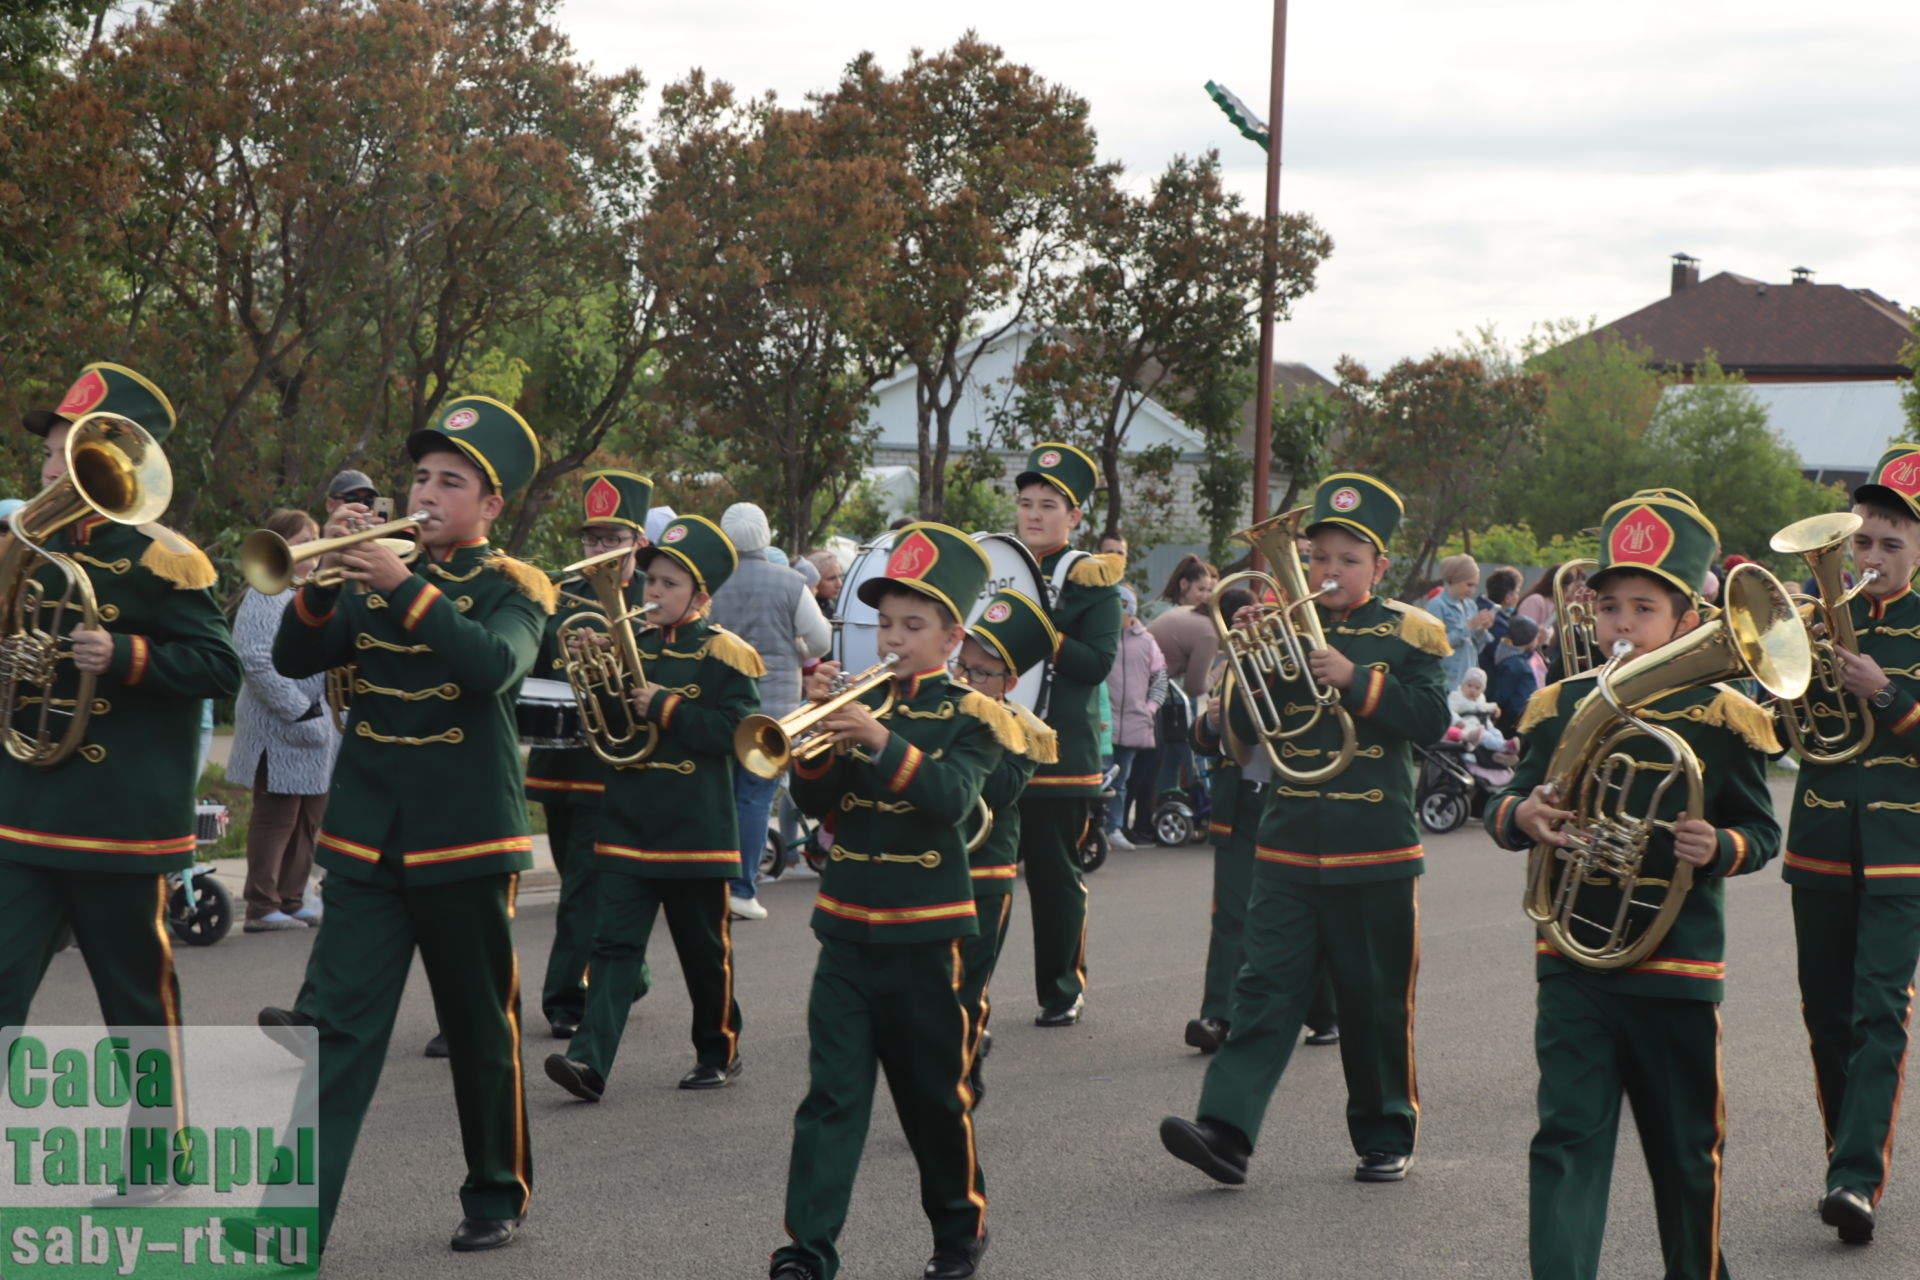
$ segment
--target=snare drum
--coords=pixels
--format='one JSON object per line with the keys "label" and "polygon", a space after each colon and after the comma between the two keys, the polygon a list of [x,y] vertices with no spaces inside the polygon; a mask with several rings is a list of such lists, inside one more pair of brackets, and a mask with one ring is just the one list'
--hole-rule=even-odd
{"label": "snare drum", "polygon": [[566,682],[547,679],[529,678],[524,681],[516,708],[516,722],[521,743],[531,747],[554,749],[579,748],[584,746],[579,710],[571,686]]}

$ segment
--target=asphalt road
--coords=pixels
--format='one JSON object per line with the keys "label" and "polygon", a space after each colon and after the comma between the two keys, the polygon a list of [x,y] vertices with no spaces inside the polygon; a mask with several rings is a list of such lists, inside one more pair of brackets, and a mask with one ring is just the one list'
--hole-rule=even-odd
{"label": "asphalt road", "polygon": [[[1353,1183],[1337,1049],[1300,1049],[1275,1098],[1247,1188],[1222,1189],[1163,1153],[1155,1129],[1163,1113],[1191,1113],[1205,1061],[1180,1043],[1184,1023],[1197,1009],[1206,937],[1210,852],[1200,847],[1119,854],[1092,878],[1091,1005],[1080,1027],[1053,1031],[1031,1027],[1031,945],[1023,899],[998,981],[989,1095],[976,1117],[994,1230],[985,1277],[1524,1277],[1526,1149],[1533,1123],[1531,928],[1519,911],[1520,863],[1469,829],[1432,842],[1420,894],[1423,946],[1417,1030],[1423,1125],[1415,1169],[1403,1185]],[[535,1009],[525,1047],[536,1173],[533,1209],[519,1242],[493,1255],[448,1253],[462,1165],[447,1068],[417,1055],[435,1025],[423,976],[410,981],[387,1071],[356,1156],[326,1274],[349,1277],[759,1277],[779,1241],[792,1112],[804,1093],[804,1000],[816,946],[805,925],[813,880],[791,878],[766,888],[771,919],[735,929],[747,1070],[730,1090],[688,1095],[673,1086],[690,1064],[685,993],[663,928],[654,948],[657,987],[637,1011],[604,1103],[577,1104],[546,1080],[539,1064],[555,1047]],[[1788,898],[1774,866],[1729,886],[1731,949],[1724,1049],[1730,1103],[1723,1235],[1733,1273],[1745,1277],[1920,1276],[1920,1204],[1914,1173],[1897,1161],[1876,1244],[1846,1249],[1815,1218],[1824,1161],[1794,983]],[[915,1278],[930,1249],[912,1161],[883,1093],[843,1243],[848,1278]],[[185,1009],[191,1021],[251,1024],[257,1005],[291,1002],[308,948],[307,934],[235,934],[213,948],[179,951]],[[1650,1192],[1631,1125],[1620,1140],[1604,1274],[1641,1277],[1661,1272]],[[46,1024],[98,1017],[79,956],[58,956],[33,1012]],[[552,931],[552,904],[524,902],[518,924],[523,971],[538,977]]]}

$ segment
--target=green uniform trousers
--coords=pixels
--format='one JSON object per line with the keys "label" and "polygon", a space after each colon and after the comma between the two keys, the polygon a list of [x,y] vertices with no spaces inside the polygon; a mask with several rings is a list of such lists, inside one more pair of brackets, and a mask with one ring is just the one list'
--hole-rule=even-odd
{"label": "green uniform trousers", "polygon": [[808,1000],[810,1089],[797,1111],[787,1185],[785,1225],[792,1242],[775,1252],[772,1263],[798,1258],[833,1280],[840,1262],[835,1243],[843,1227],[870,1120],[878,1068],[884,1067],[889,1089],[921,1175],[921,1203],[931,1225],[935,1248],[969,1249],[986,1226],[986,1201],[964,1078],[968,1068],[969,1020],[957,995],[962,979],[959,938],[902,944],[869,944],[824,937]]}
{"label": "green uniform trousers", "polygon": [[1267,1107],[1297,1043],[1325,965],[1342,1017],[1340,1051],[1348,1091],[1347,1124],[1355,1153],[1409,1154],[1414,1150],[1419,1110],[1413,1046],[1414,991],[1419,957],[1415,878],[1346,885],[1307,884],[1257,874],[1247,910],[1244,963],[1233,986],[1230,1035],[1208,1064],[1197,1114],[1238,1127],[1256,1146]]}
{"label": "green uniform trousers", "polygon": [[1089,818],[1089,801],[1083,797],[1036,797],[1029,794],[1020,800],[1021,825],[1019,859],[1024,863],[1034,936],[1036,997],[1042,1010],[1061,1010],[1073,1005],[1084,993],[1086,981],[1085,955],[1087,897],[1076,849]]}
{"label": "green uniform trousers", "polygon": [[[1237,825],[1227,841],[1214,848],[1212,901],[1209,942],[1200,1017],[1231,1023],[1232,988],[1244,960],[1244,931],[1256,860],[1257,824],[1250,824],[1244,832]],[[1337,1022],[1330,973],[1323,962],[1304,1024],[1314,1031],[1324,1030]],[[1240,802],[1242,812],[1258,811],[1251,783],[1240,783],[1241,795],[1250,797]]]}
{"label": "green uniform trousers", "polygon": [[1851,892],[1833,893],[1794,887],[1792,895],[1803,1018],[1808,1031],[1829,1161],[1828,1186],[1852,1189],[1877,1203],[1885,1187],[1908,1046],[1916,964],[1920,959],[1920,895],[1867,895]]}
{"label": "green uniform trousers", "polygon": [[1530,1253],[1533,1275],[1554,1280],[1590,1280],[1598,1275],[1623,1092],[1630,1101],[1652,1183],[1666,1280],[1716,1280],[1729,1274],[1719,1247],[1720,1177],[1725,1118],[1720,1066],[1720,1009],[1714,1002],[1623,996],[1573,974],[1547,977],[1538,983],[1536,1033],[1539,1127],[1530,1146]]}
{"label": "green uniform trousers", "polygon": [[167,888],[164,874],[67,871],[0,860],[0,1026],[26,1025],[32,1001],[54,953],[62,925],[70,924],[93,983],[105,1025],[113,1028],[181,1026],[179,992],[166,916]]}
{"label": "green uniform trousers", "polygon": [[441,1030],[447,1037],[453,1089],[468,1172],[459,1194],[465,1217],[517,1218],[527,1210],[532,1175],[520,1047],[518,965],[510,930],[518,875],[504,874],[410,889],[384,862],[373,882],[333,873],[326,881],[327,916],[310,953],[307,975],[318,1034],[320,1234],[323,1244],[331,1230],[352,1154],[380,1076],[396,1015],[416,947],[424,964]]}
{"label": "green uniform trousers", "polygon": [[542,990],[542,1009],[549,1022],[578,1024],[583,1020],[587,999],[587,973],[593,948],[595,886],[597,878],[593,846],[598,832],[599,805],[544,803],[551,854],[562,881],[555,917],[555,935],[549,954]]}
{"label": "green uniform trousers", "polygon": [[656,917],[663,912],[686,980],[693,1011],[691,1037],[699,1063],[722,1068],[737,1058],[742,1017],[734,996],[727,879],[653,878],[602,871],[593,888],[599,900],[585,1016],[567,1051],[567,1057],[587,1064],[608,1080],[634,1001],[645,992],[648,979],[646,951]]}
{"label": "green uniform trousers", "polygon": [[969,1020],[968,1061],[972,1062],[987,1028],[990,1011],[988,988],[1008,934],[1012,915],[1013,893],[979,895],[976,900],[980,933],[960,939],[963,976],[960,991],[961,1002]]}

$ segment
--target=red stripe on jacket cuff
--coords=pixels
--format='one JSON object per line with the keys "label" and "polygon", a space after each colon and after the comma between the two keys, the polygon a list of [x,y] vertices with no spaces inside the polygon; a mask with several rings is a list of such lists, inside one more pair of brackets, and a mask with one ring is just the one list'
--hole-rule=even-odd
{"label": "red stripe on jacket cuff", "polygon": [[306,588],[302,587],[296,593],[294,600],[294,607],[302,622],[309,626],[320,626],[325,624],[333,615],[337,606],[331,607],[323,614],[315,614],[308,606],[306,600]]}
{"label": "red stripe on jacket cuff", "polygon": [[406,611],[402,619],[402,627],[411,633],[433,603],[442,598],[442,593],[431,583],[425,583],[413,602]]}
{"label": "red stripe on jacket cuff", "polygon": [[139,685],[148,668],[150,652],[149,642],[144,636],[134,635],[130,637],[131,654],[130,667],[124,683],[129,686]]}

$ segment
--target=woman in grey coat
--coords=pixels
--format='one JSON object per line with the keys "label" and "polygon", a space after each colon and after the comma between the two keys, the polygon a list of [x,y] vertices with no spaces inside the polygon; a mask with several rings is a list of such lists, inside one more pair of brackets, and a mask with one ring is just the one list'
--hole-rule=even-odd
{"label": "woman in grey coat", "polygon": [[[278,674],[272,662],[273,642],[293,592],[269,597],[249,588],[234,620],[234,642],[245,670],[245,680],[235,708],[235,731],[227,771],[228,781],[253,788],[253,805],[248,834],[245,932],[302,928],[320,923],[320,908],[302,905],[313,860],[315,838],[324,811],[339,740],[325,706],[325,675],[293,680]],[[303,512],[283,509],[273,512],[264,525],[292,544],[313,540],[319,534],[315,522]]]}

